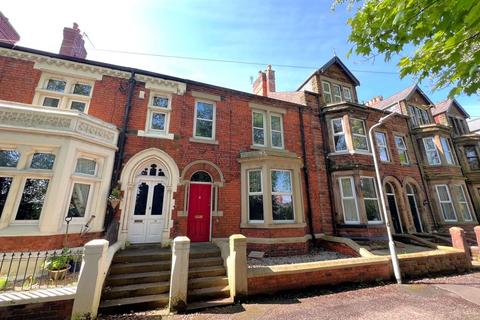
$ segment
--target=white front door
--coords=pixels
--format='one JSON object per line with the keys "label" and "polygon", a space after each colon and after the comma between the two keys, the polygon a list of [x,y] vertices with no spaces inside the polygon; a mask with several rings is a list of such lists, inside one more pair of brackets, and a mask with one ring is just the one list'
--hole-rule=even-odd
{"label": "white front door", "polygon": [[164,220],[165,186],[160,181],[142,180],[137,183],[135,202],[132,214],[130,214],[128,230],[128,241],[132,243],[152,243],[161,241],[161,236],[164,225]]}

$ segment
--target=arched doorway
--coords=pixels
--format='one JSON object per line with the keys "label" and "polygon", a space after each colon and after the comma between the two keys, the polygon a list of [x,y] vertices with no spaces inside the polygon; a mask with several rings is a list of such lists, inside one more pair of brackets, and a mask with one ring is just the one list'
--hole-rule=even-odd
{"label": "arched doorway", "polygon": [[390,214],[394,228],[395,233],[403,233],[403,227],[398,208],[397,199],[396,200],[395,190],[391,182],[386,182],[385,185],[385,190],[387,198]]}
{"label": "arched doorway", "polygon": [[120,221],[119,240],[134,243],[160,242],[164,245],[168,245],[170,241],[170,231],[173,225],[172,212],[174,205],[173,195],[176,191],[179,180],[179,170],[173,159],[165,152],[156,148],[151,148],[139,152],[130,158],[123,168],[120,180],[124,196],[120,204],[120,208],[122,215]]}
{"label": "arched doorway", "polygon": [[155,163],[153,163],[141,170],[135,180],[135,188],[136,192],[134,201],[133,210],[128,220],[128,235],[127,240],[132,243],[150,243],[161,242],[162,232],[165,226],[165,213],[166,209],[165,202],[165,189],[167,181],[164,170]]}
{"label": "arched doorway", "polygon": [[187,227],[187,237],[193,242],[206,242],[210,241],[211,235],[211,224],[212,202],[212,178],[206,171],[197,171],[191,176],[189,186],[188,212]]}
{"label": "arched doorway", "polygon": [[423,226],[421,221],[420,214],[418,209],[416,191],[415,187],[413,186],[409,183],[407,183],[405,187],[406,187],[406,193],[409,206],[411,214],[413,219],[416,232],[423,232]]}

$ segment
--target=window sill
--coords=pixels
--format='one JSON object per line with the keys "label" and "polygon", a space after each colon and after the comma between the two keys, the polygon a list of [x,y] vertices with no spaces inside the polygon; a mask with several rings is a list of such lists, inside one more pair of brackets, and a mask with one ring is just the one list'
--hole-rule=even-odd
{"label": "window sill", "polygon": [[293,223],[287,222],[289,223],[268,223],[270,224],[264,223],[241,223],[240,227],[242,228],[251,229],[275,229],[300,228],[304,228],[306,225],[306,223]]}
{"label": "window sill", "polygon": [[264,150],[276,152],[282,153],[286,153],[290,152],[288,151],[283,148],[279,148],[268,146],[251,145],[250,148],[250,149],[255,150]]}
{"label": "window sill", "polygon": [[139,130],[137,134],[137,136],[153,138],[165,139],[172,140],[174,139],[174,134],[172,133],[164,134],[158,133],[146,132],[142,130]]}
{"label": "window sill", "polygon": [[370,152],[358,151],[352,150],[354,151],[337,151],[329,153],[328,156],[333,156],[350,155],[363,155],[372,156],[374,155]]}
{"label": "window sill", "polygon": [[219,144],[218,140],[206,139],[201,139],[193,137],[192,137],[188,140],[191,142],[197,143],[210,144],[217,145]]}

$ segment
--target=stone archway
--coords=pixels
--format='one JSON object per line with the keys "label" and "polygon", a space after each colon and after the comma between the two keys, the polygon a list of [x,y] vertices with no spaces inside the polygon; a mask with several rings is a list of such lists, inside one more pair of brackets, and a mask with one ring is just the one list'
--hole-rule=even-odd
{"label": "stone archway", "polygon": [[[129,220],[135,208],[137,193],[137,185],[140,178],[150,180],[150,170],[155,167],[155,171],[156,180],[161,180],[165,190],[164,201],[164,213],[161,234],[161,241],[162,245],[168,245],[170,241],[170,230],[173,226],[172,211],[175,205],[173,194],[176,192],[179,181],[179,170],[173,158],[165,152],[159,149],[151,148],[142,151],[132,156],[124,166],[120,179],[121,186],[124,196],[120,204],[121,215],[119,233],[119,240],[126,241],[128,236]],[[162,179],[157,179],[159,175]]]}
{"label": "stone archway", "polygon": [[394,225],[396,233],[408,233],[410,229],[411,221],[409,217],[408,213],[404,199],[403,189],[401,184],[398,179],[392,176],[388,176],[384,178],[383,183],[386,199],[386,206],[391,218],[391,220],[395,225],[395,213],[398,217],[397,220],[399,225],[397,226]]}

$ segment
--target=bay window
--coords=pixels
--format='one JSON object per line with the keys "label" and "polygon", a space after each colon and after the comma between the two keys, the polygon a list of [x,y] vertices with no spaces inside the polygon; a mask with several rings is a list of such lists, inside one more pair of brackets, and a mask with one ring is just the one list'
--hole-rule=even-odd
{"label": "bay window", "polygon": [[91,186],[90,184],[74,182],[70,200],[67,216],[74,218],[81,218],[85,217],[90,193]]}
{"label": "bay window", "polygon": [[444,137],[440,137],[440,139],[442,147],[446,160],[448,164],[455,164],[454,156],[452,150],[450,142],[451,141]]}
{"label": "bay window", "polygon": [[452,200],[449,189],[447,185],[436,185],[435,187],[443,216],[444,220],[448,222],[458,221],[457,220],[457,218],[454,206],[453,205]]}
{"label": "bay window", "polygon": [[335,151],[346,151],[347,149],[345,134],[343,123],[343,119],[342,118],[338,118],[336,119],[332,119],[331,123],[332,125],[334,148]]}
{"label": "bay window", "polygon": [[265,146],[266,143],[265,138],[265,112],[255,111],[252,114],[252,125],[253,145],[260,146]]}
{"label": "bay window", "polygon": [[465,221],[472,221],[472,216],[469,204],[468,203],[466,190],[464,185],[452,185],[455,190],[457,195],[458,205],[460,212],[462,216]]}
{"label": "bay window", "polygon": [[467,162],[469,166],[470,170],[479,170],[480,168],[480,163],[477,152],[476,146],[472,145],[467,145],[469,146],[464,146],[464,151]]}
{"label": "bay window", "polygon": [[346,224],[351,223],[356,224],[360,223],[357,203],[353,177],[340,177],[339,180],[341,199],[344,221]]}
{"label": "bay window", "polygon": [[401,164],[405,164],[405,165],[409,164],[409,159],[407,149],[407,147],[403,136],[399,136],[395,135],[394,138],[397,151],[399,156],[400,162]]}
{"label": "bay window", "polygon": [[14,150],[0,150],[0,167],[14,168],[16,167],[20,157],[20,153],[18,151]]}
{"label": "bay window", "polygon": [[343,87],[343,92],[344,100],[348,102],[352,102],[352,96],[350,88],[346,87]]}
{"label": "bay window", "polygon": [[293,198],[292,189],[291,172],[287,170],[271,170],[271,180],[272,208],[273,220],[276,222],[292,222],[294,219]]}
{"label": "bay window", "polygon": [[382,221],[382,219],[379,207],[379,202],[378,195],[374,178],[370,177],[360,177],[360,186],[362,191],[365,208],[367,219],[369,223],[377,223]]}
{"label": "bay window", "polygon": [[248,218],[249,222],[254,223],[263,223],[264,221],[263,193],[262,182],[262,170],[249,170],[248,173]]}
{"label": "bay window", "polygon": [[433,137],[425,137],[427,138],[423,138],[423,142],[427,159],[429,165],[440,165],[441,163],[440,157]]}
{"label": "bay window", "polygon": [[359,151],[369,151],[368,142],[366,134],[365,124],[363,120],[351,118],[350,121],[352,136],[353,146],[354,150]]}
{"label": "bay window", "polygon": [[390,160],[389,156],[388,149],[386,134],[382,132],[375,132],[375,136],[380,160],[384,162],[389,162]]}
{"label": "bay window", "polygon": [[12,182],[13,178],[11,177],[1,177],[0,175],[0,218],[1,218],[5,205],[10,189]]}
{"label": "bay window", "polygon": [[42,211],[45,198],[49,183],[50,179],[27,178],[25,182],[20,203],[17,212],[15,220],[18,221],[35,221],[39,219]]}
{"label": "bay window", "polygon": [[55,155],[50,153],[42,153],[38,152],[33,154],[30,166],[30,168],[35,169],[44,169],[49,170],[53,168],[54,163],[55,159]]}
{"label": "bay window", "polygon": [[86,158],[78,158],[75,170],[75,173],[94,176],[96,173],[97,165],[95,160]]}

